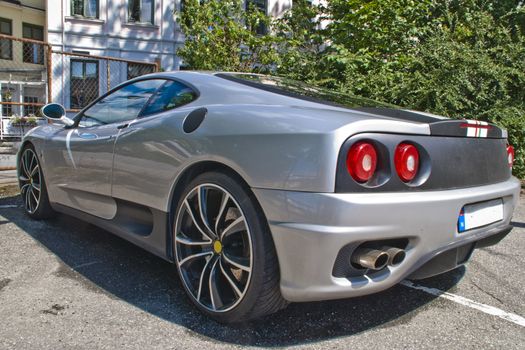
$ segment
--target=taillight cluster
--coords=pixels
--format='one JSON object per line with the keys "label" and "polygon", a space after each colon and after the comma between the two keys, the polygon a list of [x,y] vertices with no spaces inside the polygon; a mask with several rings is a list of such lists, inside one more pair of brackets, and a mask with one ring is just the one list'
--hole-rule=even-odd
{"label": "taillight cluster", "polygon": [[[348,152],[346,160],[346,164],[348,172],[356,182],[365,183],[369,181],[373,178],[378,166],[378,153],[373,143],[368,141],[359,141],[352,145]],[[409,183],[415,179],[418,173],[420,166],[420,156],[417,147],[410,143],[405,142],[398,144],[394,152],[394,163],[397,175],[404,183]]]}
{"label": "taillight cluster", "polygon": [[419,169],[419,153],[417,149],[414,145],[406,143],[400,143],[396,148],[394,156],[394,160],[396,171],[400,179],[404,182],[409,182],[413,180],[416,176]]}
{"label": "taillight cluster", "polygon": [[512,168],[513,166],[514,161],[515,157],[515,154],[513,146],[509,145],[507,147],[507,158],[509,167]]}
{"label": "taillight cluster", "polygon": [[348,171],[354,180],[361,183],[369,181],[374,175],[377,165],[377,153],[374,145],[368,142],[363,141],[353,144],[347,155],[346,163]]}

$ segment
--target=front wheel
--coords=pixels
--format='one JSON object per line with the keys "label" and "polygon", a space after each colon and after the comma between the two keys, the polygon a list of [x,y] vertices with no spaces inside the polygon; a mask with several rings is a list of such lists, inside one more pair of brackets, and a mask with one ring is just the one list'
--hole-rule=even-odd
{"label": "front wheel", "polygon": [[54,212],[49,202],[47,191],[41,166],[37,155],[33,146],[27,144],[22,151],[18,167],[18,177],[21,195],[26,213],[33,219],[45,219],[54,215]]}
{"label": "front wheel", "polygon": [[276,254],[266,222],[250,191],[228,175],[214,172],[200,175],[186,187],[177,206],[174,231],[175,262],[184,287],[191,300],[200,310],[221,322],[237,322],[259,317],[276,311],[286,306],[286,302],[281,296],[279,286],[279,270]]}

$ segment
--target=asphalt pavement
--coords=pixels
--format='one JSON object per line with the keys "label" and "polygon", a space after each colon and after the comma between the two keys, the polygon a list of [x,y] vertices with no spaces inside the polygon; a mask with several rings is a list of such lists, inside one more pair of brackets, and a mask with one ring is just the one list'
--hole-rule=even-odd
{"label": "asphalt pavement", "polygon": [[362,348],[385,349],[441,348],[454,349],[525,349],[525,196],[521,200],[513,221],[515,229],[497,246],[477,250],[467,266],[434,278],[396,286],[384,292],[360,298],[312,303],[292,304],[286,309],[264,319],[233,326],[217,324],[198,313],[187,298],[173,268],[170,264],[99,228],[63,215],[49,221],[31,221],[24,215],[19,197],[0,198],[0,349],[229,349],[245,347],[291,347],[305,349],[357,349]]}

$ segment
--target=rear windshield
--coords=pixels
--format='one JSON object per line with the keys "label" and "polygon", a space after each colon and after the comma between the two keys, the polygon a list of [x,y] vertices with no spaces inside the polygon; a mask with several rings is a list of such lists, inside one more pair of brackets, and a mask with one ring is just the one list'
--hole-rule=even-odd
{"label": "rear windshield", "polygon": [[290,79],[281,77],[256,74],[230,73],[220,73],[216,76],[253,87],[279,94],[314,102],[355,109],[371,107],[374,108],[392,108],[397,109],[397,106],[353,95],[345,94],[314,86]]}

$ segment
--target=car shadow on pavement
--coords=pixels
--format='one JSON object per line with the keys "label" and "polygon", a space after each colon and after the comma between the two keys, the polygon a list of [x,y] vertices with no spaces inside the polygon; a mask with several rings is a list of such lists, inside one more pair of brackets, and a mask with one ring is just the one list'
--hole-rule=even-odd
{"label": "car shadow on pavement", "polygon": [[[399,285],[380,293],[364,297],[342,300],[292,304],[286,309],[262,319],[235,325],[224,325],[216,323],[198,312],[186,296],[175,270],[171,264],[97,227],[64,215],[45,222],[28,220],[21,207],[2,211],[1,215],[15,224],[59,258],[62,263],[54,274],[59,278],[73,279],[89,292],[102,293],[114,299],[120,299],[153,315],[187,328],[187,336],[242,345],[261,346],[287,346],[314,342],[363,332],[376,327],[388,327],[407,323],[432,300],[435,296]],[[435,287],[445,290],[453,289],[465,272],[464,268],[460,268],[427,281]],[[0,200],[0,204],[21,203],[17,196]]]}
{"label": "car shadow on pavement", "polygon": [[524,222],[520,222],[512,221],[511,224],[512,226],[520,228],[525,228],[525,224]]}

